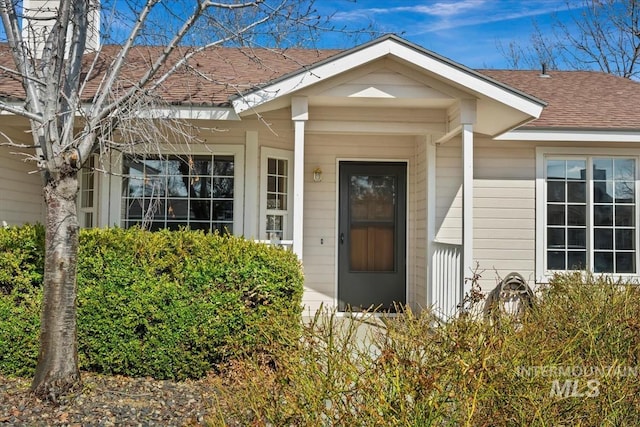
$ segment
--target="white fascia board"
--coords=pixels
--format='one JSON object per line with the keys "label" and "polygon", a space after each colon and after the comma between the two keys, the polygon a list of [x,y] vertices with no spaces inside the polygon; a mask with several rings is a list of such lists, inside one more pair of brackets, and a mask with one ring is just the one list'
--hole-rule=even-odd
{"label": "white fascia board", "polygon": [[232,100],[233,107],[238,114],[280,97],[287,95],[334,76],[388,55],[401,59],[453,83],[468,88],[471,93],[493,99],[525,113],[533,118],[539,118],[545,104],[514,90],[509,89],[490,79],[462,66],[457,66],[453,63],[415,47],[391,39],[387,39],[376,43],[317,66],[277,81],[272,84]]}
{"label": "white fascia board", "polygon": [[321,64],[298,73],[240,97],[232,101],[235,111],[239,114],[247,110],[255,108],[264,103],[299,90],[357,67],[364,64],[375,60],[381,58],[390,53],[390,50],[388,45],[389,41],[385,41],[354,52],[348,55],[340,57],[335,60]]}
{"label": "white fascia board", "polygon": [[[183,106],[177,105],[172,107],[150,110],[145,112],[141,112],[141,117],[154,118],[170,118],[186,120],[211,120],[234,121],[239,121],[240,118],[233,108],[229,107],[190,106]],[[75,116],[85,117],[90,108],[91,104],[83,104],[82,109],[83,113],[77,112]],[[11,101],[6,104],[20,108],[24,108],[24,102]],[[14,113],[4,110],[0,110],[0,115],[15,115]]]}
{"label": "white fascia board", "polygon": [[[165,108],[161,108],[139,111],[138,113],[141,118],[164,119],[193,120],[214,120],[231,121],[240,120],[240,118],[232,108],[228,107],[189,106],[176,105]],[[85,110],[89,110],[89,105],[86,105]]]}
{"label": "white fascia board", "polygon": [[469,89],[479,95],[496,100],[535,118],[539,117],[544,107],[543,103],[534,101],[534,99],[518,93],[514,90],[509,90],[496,82],[471,70],[464,67],[457,67],[450,63],[446,62],[439,58],[428,55],[406,45],[396,44],[395,48],[393,53],[400,58],[441,77]]}
{"label": "white fascia board", "polygon": [[494,138],[495,140],[504,141],[528,141],[551,142],[557,141],[580,142],[640,142],[640,131],[591,130],[559,130],[545,129],[533,130],[515,130],[505,133]]}
{"label": "white fascia board", "polygon": [[[141,111],[139,113],[140,118],[165,119],[192,120],[211,120],[234,121],[241,119],[232,108],[228,107],[189,106],[176,105],[165,108],[159,108]],[[87,105],[84,110],[88,110],[89,106]]]}
{"label": "white fascia board", "polygon": [[160,109],[155,109],[149,112],[149,116],[156,118],[171,118],[189,120],[213,120],[236,121],[241,119],[232,107],[214,107],[192,106],[175,106],[175,107]]}

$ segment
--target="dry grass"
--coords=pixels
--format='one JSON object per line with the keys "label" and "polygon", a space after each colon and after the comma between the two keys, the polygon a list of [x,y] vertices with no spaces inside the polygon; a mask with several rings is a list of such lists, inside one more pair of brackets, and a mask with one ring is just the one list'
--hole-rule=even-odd
{"label": "dry grass", "polygon": [[[557,277],[539,296],[538,303],[517,326],[507,318],[494,325],[467,316],[436,327],[437,321],[428,311],[417,316],[407,311],[403,316],[387,319],[381,333],[371,333],[365,343],[357,335],[361,320],[339,317],[331,312],[322,312],[306,325],[301,336],[292,336],[285,346],[274,346],[269,354],[256,355],[236,361],[225,369],[219,385],[222,392],[208,420],[212,425],[283,425],[306,426],[347,425],[459,425],[488,426],[539,425],[637,425],[640,421],[640,370],[638,360],[640,345],[640,289],[633,285],[615,284],[605,279],[570,275]],[[278,328],[275,320],[268,328]]]}

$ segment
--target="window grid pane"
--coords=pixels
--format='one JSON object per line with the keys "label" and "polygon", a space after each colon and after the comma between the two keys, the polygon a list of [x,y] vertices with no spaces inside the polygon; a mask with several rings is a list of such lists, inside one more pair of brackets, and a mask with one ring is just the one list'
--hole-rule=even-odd
{"label": "window grid pane", "polygon": [[288,172],[289,160],[285,159],[268,157],[267,162],[266,178],[267,182],[266,195],[266,209],[265,228],[266,238],[270,240],[281,240],[285,239],[285,229],[287,228],[288,206]]}
{"label": "window grid pane", "polygon": [[621,158],[593,158],[594,227],[594,272],[601,273],[635,273],[635,237],[636,233],[635,218],[635,159]]}
{"label": "window grid pane", "polygon": [[92,155],[89,159],[87,164],[81,169],[80,174],[79,210],[79,217],[82,227],[90,228],[94,226],[95,210],[96,207],[94,203],[95,193],[95,187],[96,183],[95,178],[95,157]]}
{"label": "window grid pane", "polygon": [[267,238],[270,240],[282,240],[284,231],[284,215],[267,215],[266,222],[266,228]]}
{"label": "window grid pane", "polygon": [[267,209],[272,210],[279,210],[283,211],[287,210],[287,196],[288,178],[287,173],[288,169],[287,160],[283,159],[278,159],[268,158],[267,185]]}
{"label": "window grid pane", "polygon": [[[636,273],[637,228],[636,223],[636,159],[611,157],[609,158],[563,159],[547,159],[545,164],[546,200],[546,262],[548,270],[573,270],[590,268],[593,272],[632,274]],[[593,266],[587,265],[587,254],[592,251]],[[591,190],[592,197],[591,202],[587,204],[587,188]],[[592,229],[592,241],[587,240],[589,227]],[[591,175],[586,174],[587,170],[591,170]]]}
{"label": "window grid pane", "polygon": [[124,227],[139,225],[150,230],[169,229],[177,229],[182,226],[191,228],[233,233],[234,156],[169,156],[161,158],[125,159],[124,166],[122,223]]}
{"label": "window grid pane", "polygon": [[586,166],[585,160],[548,160],[546,169],[547,195],[546,207],[547,211],[547,268],[551,270],[581,270],[586,268],[587,241]]}

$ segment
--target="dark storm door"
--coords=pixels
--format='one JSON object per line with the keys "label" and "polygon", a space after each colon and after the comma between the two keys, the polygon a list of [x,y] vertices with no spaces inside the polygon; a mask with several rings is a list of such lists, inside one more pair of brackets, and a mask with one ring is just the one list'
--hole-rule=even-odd
{"label": "dark storm door", "polygon": [[338,286],[339,311],[351,310],[355,311],[375,308],[379,310],[394,310],[394,304],[406,304],[406,164],[386,162],[340,162],[339,169]]}

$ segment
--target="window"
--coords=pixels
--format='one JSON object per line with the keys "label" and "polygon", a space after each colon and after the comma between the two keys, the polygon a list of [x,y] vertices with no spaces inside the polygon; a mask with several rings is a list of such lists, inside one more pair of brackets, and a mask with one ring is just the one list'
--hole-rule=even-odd
{"label": "window", "polygon": [[538,234],[543,242],[542,249],[538,254],[545,274],[553,271],[582,270],[619,275],[634,275],[638,273],[637,185],[638,177],[638,157],[626,155],[610,155],[611,150],[601,155],[579,156],[546,153],[542,159],[541,193],[543,197],[542,210],[543,231]]}
{"label": "window", "polygon": [[122,224],[124,228],[139,225],[152,231],[165,228],[176,229],[182,225],[190,228],[233,233],[236,210],[235,202],[237,198],[236,159],[234,155],[185,155],[177,156],[125,158],[122,201]]}
{"label": "window", "polygon": [[291,238],[290,221],[292,184],[291,177],[292,155],[291,151],[280,150],[264,147],[262,151],[262,163],[261,220],[262,224],[261,229],[263,238],[271,240],[285,240]]}
{"label": "window", "polygon": [[96,189],[96,185],[95,164],[96,160],[95,156],[91,156],[81,170],[79,174],[79,180],[78,215],[79,223],[81,227],[86,228],[94,227],[96,224],[96,214],[97,202],[96,198],[97,194]]}

